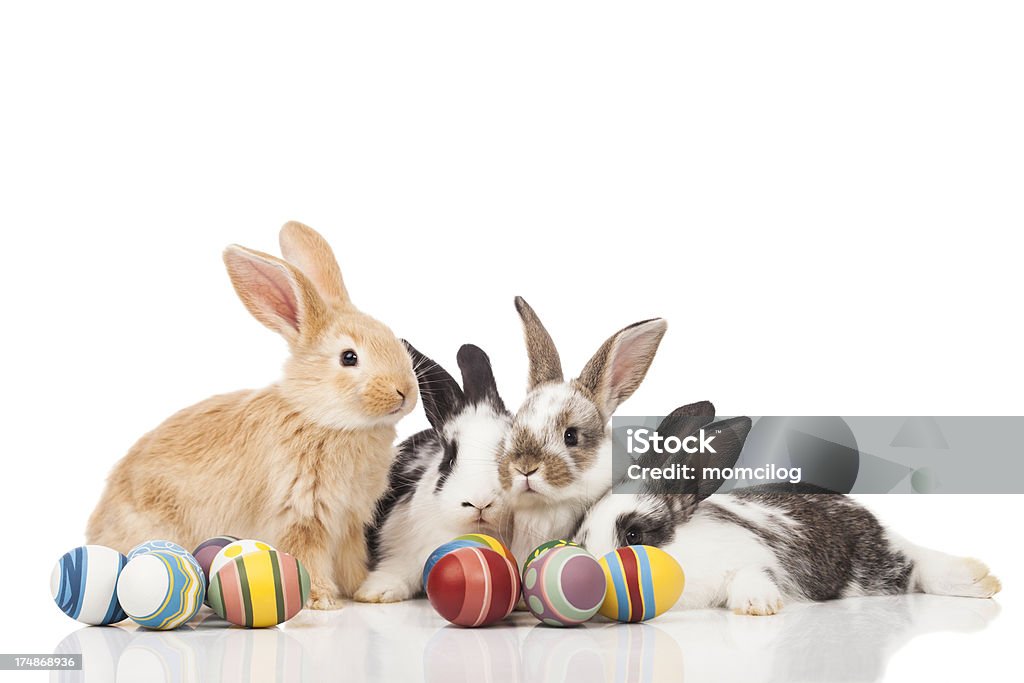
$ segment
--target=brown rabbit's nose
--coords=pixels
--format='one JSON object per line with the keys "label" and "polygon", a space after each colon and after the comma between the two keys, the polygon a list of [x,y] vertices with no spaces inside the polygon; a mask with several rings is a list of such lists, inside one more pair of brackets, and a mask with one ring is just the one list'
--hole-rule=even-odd
{"label": "brown rabbit's nose", "polygon": [[523,476],[528,477],[536,473],[539,469],[539,467],[535,467],[528,471],[523,471],[523,469],[516,467],[516,471]]}

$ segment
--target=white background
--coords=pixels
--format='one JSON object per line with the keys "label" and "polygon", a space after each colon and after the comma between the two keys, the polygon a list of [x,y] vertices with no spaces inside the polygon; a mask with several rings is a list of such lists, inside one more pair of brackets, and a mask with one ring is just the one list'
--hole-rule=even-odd
{"label": "white background", "polygon": [[[0,11],[0,225],[3,237],[3,486],[5,622],[0,628],[0,651],[49,651],[73,626],[50,604],[46,582],[54,559],[77,543],[109,469],[135,439],[177,409],[215,393],[266,384],[276,378],[286,345],[248,316],[230,288],[219,254],[229,242],[275,251],[277,227],[293,217],[319,229],[333,243],[355,302],[451,369],[460,343],[476,342],[491,354],[505,398],[513,407],[524,394],[525,359],[512,297],[520,293],[534,305],[560,347],[567,372],[577,371],[606,336],[631,321],[664,315],[670,328],[646,383],[626,406],[630,414],[661,414],[684,402],[710,398],[724,415],[1022,415],[1021,232],[1024,222],[1023,10],[1014,2],[857,2],[853,3],[523,3],[500,7],[465,1],[316,9],[245,3],[6,5]],[[945,550],[983,557],[1004,580],[1003,614],[956,658],[941,634],[918,638],[892,658],[892,679],[994,672],[1020,642],[1020,497],[879,497],[870,504],[903,535]],[[419,411],[400,426],[404,435],[426,423]]]}

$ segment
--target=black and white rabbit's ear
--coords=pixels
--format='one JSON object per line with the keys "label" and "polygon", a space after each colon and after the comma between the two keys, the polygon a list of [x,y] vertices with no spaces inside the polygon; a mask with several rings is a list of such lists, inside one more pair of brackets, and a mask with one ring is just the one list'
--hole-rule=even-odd
{"label": "black and white rabbit's ear", "polygon": [[474,405],[484,403],[491,405],[499,414],[505,414],[507,410],[499,394],[489,357],[483,350],[472,344],[465,344],[458,350],[457,361],[462,374],[464,395],[467,403]]}
{"label": "black and white rabbit's ear", "polygon": [[735,417],[711,424],[705,428],[714,436],[712,446],[715,452],[696,453],[690,456],[690,464],[695,466],[698,475],[697,494],[698,501],[703,500],[717,491],[724,484],[724,479],[719,476],[703,476],[710,472],[719,473],[726,468],[733,468],[738,460],[752,425],[750,417]]}
{"label": "black and white rabbit's ear", "polygon": [[453,377],[437,363],[417,350],[407,340],[402,340],[412,359],[414,371],[417,377],[421,397],[428,420],[435,431],[440,431],[448,420],[461,410],[465,401],[463,391]]}
{"label": "black and white rabbit's ear", "polygon": [[515,306],[521,318],[529,363],[529,373],[528,390],[532,390],[535,386],[548,382],[563,382],[563,374],[559,354],[550,335],[530,305],[522,297],[516,296],[515,301]]}

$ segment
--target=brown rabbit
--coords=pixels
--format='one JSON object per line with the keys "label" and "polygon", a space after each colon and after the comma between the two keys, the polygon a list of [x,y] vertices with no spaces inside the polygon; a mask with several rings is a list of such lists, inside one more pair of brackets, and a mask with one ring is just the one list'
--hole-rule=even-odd
{"label": "brown rabbit", "polygon": [[281,229],[280,240],[284,260],[239,246],[228,246],[223,257],[235,290],[249,311],[264,325],[284,336],[291,350],[281,380],[266,388],[215,396],[179,412],[139,440],[113,470],[101,500],[88,522],[87,541],[126,551],[143,540],[165,538],[190,548],[207,538],[225,533],[264,540],[302,560],[311,575],[310,607],[335,609],[339,597],[352,595],[365,577],[367,561],[363,527],[372,522],[376,500],[386,490],[398,420],[412,410],[419,395],[411,358],[399,339],[383,324],[356,309],[350,301],[331,248],[320,235],[305,225],[291,221]]}

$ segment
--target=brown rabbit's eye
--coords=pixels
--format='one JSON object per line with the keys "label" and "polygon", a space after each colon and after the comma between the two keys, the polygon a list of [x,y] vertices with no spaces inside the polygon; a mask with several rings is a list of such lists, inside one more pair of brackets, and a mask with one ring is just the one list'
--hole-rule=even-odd
{"label": "brown rabbit's eye", "polygon": [[571,427],[567,428],[564,434],[564,441],[565,445],[570,447],[578,445],[578,433],[576,428]]}
{"label": "brown rabbit's eye", "polygon": [[341,364],[344,366],[356,366],[358,362],[358,357],[354,350],[349,349],[341,353]]}

